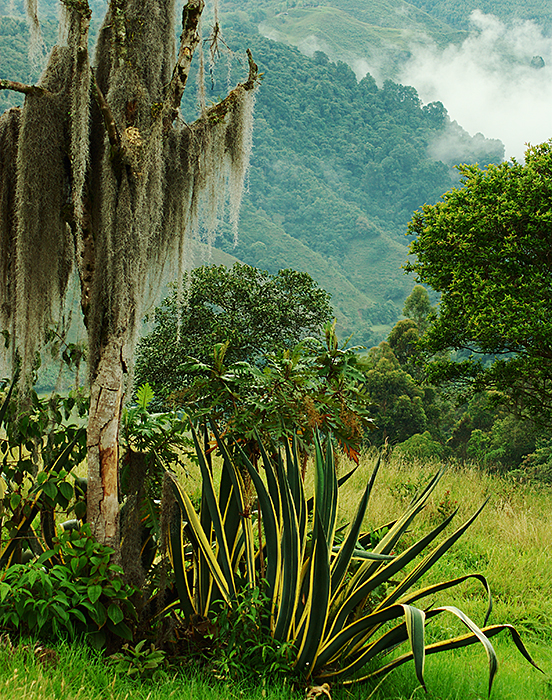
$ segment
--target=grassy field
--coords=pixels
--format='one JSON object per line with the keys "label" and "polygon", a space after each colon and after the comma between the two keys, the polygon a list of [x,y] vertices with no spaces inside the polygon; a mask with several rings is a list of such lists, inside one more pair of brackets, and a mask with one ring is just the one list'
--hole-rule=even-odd
{"label": "grassy field", "polygon": [[[533,669],[520,655],[505,632],[493,639],[499,660],[499,668],[491,698],[495,700],[543,700],[552,696],[552,493],[550,489],[518,484],[480,471],[475,467],[449,467],[427,506],[413,526],[410,538],[429,528],[458,505],[458,524],[470,516],[487,497],[487,506],[466,534],[427,575],[425,584],[473,572],[483,573],[488,579],[493,593],[494,607],[490,623],[511,623],[519,630],[531,654],[545,673]],[[284,684],[278,688],[247,688],[236,685],[214,684],[181,668],[168,671],[155,681],[140,683],[116,674],[104,659],[84,647],[59,645],[41,661],[32,651],[32,645],[14,650],[0,643],[0,699],[35,700],[52,697],[61,700],[163,700],[232,698],[282,700],[303,695]],[[409,663],[376,684],[331,690],[334,700],[413,700],[424,697],[430,700],[474,700],[487,698],[487,662],[483,648],[471,647],[466,649],[427,657],[426,663],[427,696],[419,685]],[[425,483],[441,465],[414,464],[393,459],[383,465],[369,506],[366,527],[372,529],[393,519],[403,511],[418,488]],[[432,603],[456,605],[481,625],[486,607],[486,593],[478,582],[466,582],[461,586],[444,592]],[[341,491],[341,508],[343,523],[352,516],[373,464],[373,455],[365,455],[358,471]],[[431,622],[428,632],[430,640],[441,639],[462,631],[452,616],[442,615]],[[342,464],[339,471],[345,472],[350,465]]]}

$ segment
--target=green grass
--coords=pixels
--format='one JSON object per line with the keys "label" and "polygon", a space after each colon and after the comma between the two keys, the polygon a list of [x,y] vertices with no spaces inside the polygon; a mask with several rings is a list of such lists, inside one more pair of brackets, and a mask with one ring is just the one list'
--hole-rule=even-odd
{"label": "green grass", "polygon": [[[548,489],[514,483],[478,470],[476,466],[450,468],[414,527],[426,530],[457,500],[459,508],[458,524],[476,510],[487,496],[490,500],[478,519],[460,540],[426,577],[428,583],[472,572],[483,573],[490,581],[495,603],[491,623],[513,623],[521,633],[530,652],[545,674],[537,672],[520,655],[506,633],[492,639],[500,662],[491,700],[542,700],[552,697],[552,494]],[[53,662],[43,664],[34,657],[31,644],[14,652],[0,643],[0,700],[97,700],[217,700],[221,698],[251,700],[288,700],[305,696],[284,684],[280,687],[247,687],[210,681],[184,668],[168,671],[160,682],[136,682],[115,673],[102,657],[82,645],[57,644]],[[399,668],[381,682],[352,688],[332,689],[333,700],[474,700],[487,698],[488,673],[486,657],[482,647],[474,647],[427,657],[425,673],[428,695],[419,687],[411,663]],[[441,465],[407,464],[395,458],[383,466],[369,505],[366,528],[375,527],[390,520],[401,512],[415,491]],[[460,587],[445,592],[432,603],[457,605],[478,623],[483,623],[486,602],[484,590],[476,583],[466,583]],[[359,470],[343,489],[341,507],[344,522],[350,518],[373,463],[373,455],[365,455]],[[444,615],[433,620],[428,629],[430,639],[443,638],[460,631],[453,618]],[[349,465],[341,464],[340,471],[348,470]]]}
{"label": "green grass", "polygon": [[[188,671],[170,671],[157,681],[136,682],[115,674],[103,658],[84,646],[58,644],[55,648],[56,658],[43,664],[33,654],[29,645],[27,650],[11,652],[7,649],[0,651],[0,700],[218,700],[223,698],[229,700],[296,700],[304,696],[303,692],[284,685],[280,687],[248,687],[209,681]],[[380,683],[364,684],[355,688],[332,689],[333,700],[412,700],[424,698],[428,700],[482,700],[487,697],[487,673],[485,656],[481,649],[468,649],[429,657],[426,661],[427,696],[416,681],[412,667],[405,666],[394,672]],[[521,658],[511,643],[504,639],[496,643],[500,661],[499,670],[490,700],[544,700],[552,696],[552,684],[549,676],[530,668]],[[538,659],[544,670],[552,670],[552,652],[548,646],[530,643],[530,650]]]}

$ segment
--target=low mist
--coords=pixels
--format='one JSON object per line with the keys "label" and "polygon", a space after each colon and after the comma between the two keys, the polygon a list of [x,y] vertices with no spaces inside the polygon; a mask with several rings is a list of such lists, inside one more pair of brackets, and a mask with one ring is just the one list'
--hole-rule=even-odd
{"label": "low mist", "polygon": [[411,50],[411,57],[400,69],[399,82],[415,87],[424,103],[440,100],[444,104],[451,118],[472,134],[480,132],[489,138],[499,139],[504,143],[506,160],[512,157],[522,160],[527,143],[538,144],[552,137],[552,37],[544,35],[542,29],[534,23],[525,21],[505,24],[494,16],[477,11],[472,12],[470,36],[461,44],[440,48],[433,44],[415,44]]}

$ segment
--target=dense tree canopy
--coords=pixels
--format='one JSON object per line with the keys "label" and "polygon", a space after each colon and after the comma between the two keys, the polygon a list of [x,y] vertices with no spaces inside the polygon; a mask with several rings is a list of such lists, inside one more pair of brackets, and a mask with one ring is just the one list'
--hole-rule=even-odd
{"label": "dense tree canopy", "polygon": [[190,381],[185,368],[186,359],[191,356],[204,363],[210,362],[215,344],[229,343],[225,353],[226,365],[241,361],[254,362],[268,353],[292,347],[306,336],[319,334],[325,323],[331,320],[333,312],[329,302],[330,295],[318,286],[307,273],[284,269],[273,275],[249,266],[236,263],[231,269],[221,266],[206,265],[195,269],[184,277],[182,293],[175,289],[155,311],[155,327],[139,344],[137,363],[137,383],[149,382],[159,396],[180,390]]}
{"label": "dense tree canopy", "polygon": [[552,252],[550,245],[552,217],[552,141],[527,149],[525,165],[514,161],[482,169],[477,166],[460,166],[464,185],[445,194],[442,202],[425,206],[415,214],[409,226],[410,233],[417,236],[411,248],[417,259],[407,267],[416,273],[419,280],[442,293],[438,316],[425,335],[425,347],[433,353],[450,349],[468,351],[469,358],[460,362],[440,361],[434,365],[435,375],[448,380],[467,381],[476,389],[486,388],[495,389],[519,414],[536,416],[547,421],[552,413]]}

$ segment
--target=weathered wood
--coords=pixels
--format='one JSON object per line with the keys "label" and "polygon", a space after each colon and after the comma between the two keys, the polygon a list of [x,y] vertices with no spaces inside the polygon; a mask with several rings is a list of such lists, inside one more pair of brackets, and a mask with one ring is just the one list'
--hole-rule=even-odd
{"label": "weathered wood", "polygon": [[46,92],[44,89],[38,86],[25,84],[15,81],[4,79],[0,79],[0,89],[4,89],[19,92],[25,94],[38,94]]}
{"label": "weathered wood", "polygon": [[119,429],[124,395],[123,386],[125,368],[122,353],[122,339],[114,337],[103,350],[100,360],[96,377],[91,387],[91,397],[87,436],[88,472],[87,519],[94,535],[98,540],[119,550],[119,512],[118,479],[119,447]]}

